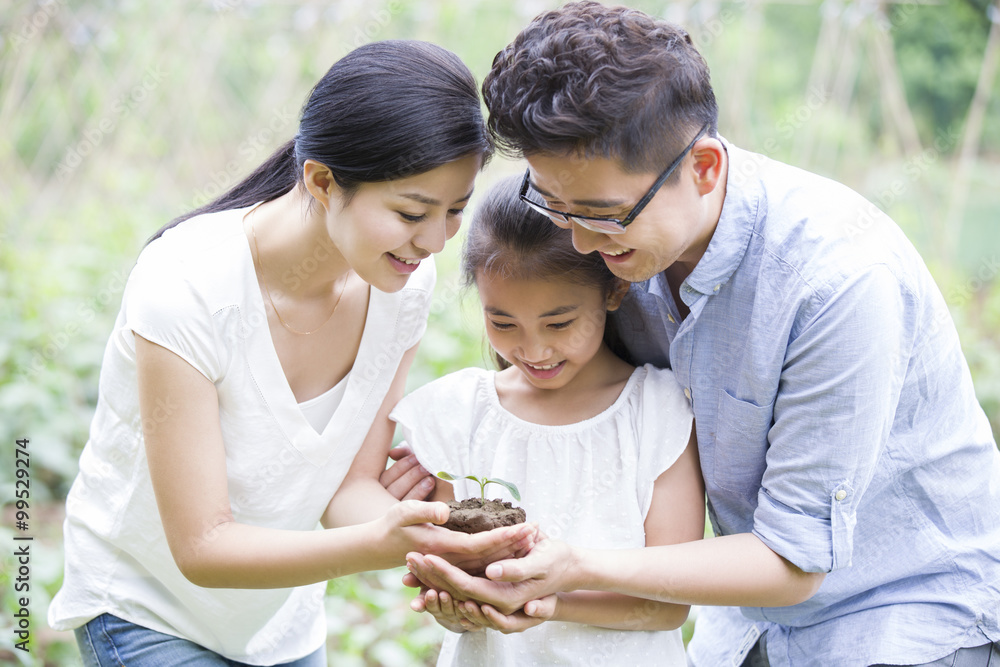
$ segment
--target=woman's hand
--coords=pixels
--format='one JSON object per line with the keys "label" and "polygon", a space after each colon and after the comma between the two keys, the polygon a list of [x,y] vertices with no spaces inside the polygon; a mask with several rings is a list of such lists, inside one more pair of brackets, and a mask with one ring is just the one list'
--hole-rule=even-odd
{"label": "woman's hand", "polygon": [[416,552],[439,555],[447,564],[480,573],[492,562],[507,559],[530,550],[534,544],[537,527],[533,524],[520,524],[475,534],[468,534],[452,531],[433,524],[442,524],[447,521],[450,510],[445,503],[408,500],[394,505],[379,519],[374,522],[374,527],[377,532],[375,543],[381,545],[379,551],[396,564],[408,553]]}

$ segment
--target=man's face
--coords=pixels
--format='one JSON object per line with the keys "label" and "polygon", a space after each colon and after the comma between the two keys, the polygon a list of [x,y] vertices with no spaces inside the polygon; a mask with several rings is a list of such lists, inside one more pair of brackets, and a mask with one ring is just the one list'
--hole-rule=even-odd
{"label": "man's face", "polygon": [[[631,282],[644,281],[679,261],[694,266],[705,252],[719,217],[724,189],[724,175],[719,176],[721,156],[725,152],[717,139],[703,138],[697,143],[693,153],[686,156],[671,179],[659,191],[622,234],[612,235],[589,230],[576,223],[555,223],[572,228],[574,245],[580,253],[598,252],[614,275]],[[530,190],[534,190],[533,197],[550,208],[584,216],[624,218],[657,180],[658,173],[627,173],[616,160],[604,158],[584,158],[574,155],[535,154],[527,157],[530,168]],[[701,150],[709,141],[711,150]]]}

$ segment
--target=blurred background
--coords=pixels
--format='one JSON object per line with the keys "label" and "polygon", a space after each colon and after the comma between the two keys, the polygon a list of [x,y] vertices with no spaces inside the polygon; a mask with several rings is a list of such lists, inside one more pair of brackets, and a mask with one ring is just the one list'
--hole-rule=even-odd
{"label": "blurred background", "polygon": [[[456,51],[481,81],[496,54],[534,15],[561,3],[543,0],[327,0],[320,2],[77,0],[0,0],[0,453],[0,496],[6,504],[14,497],[14,440],[31,438],[32,642],[30,654],[13,649],[13,548],[4,547],[0,589],[0,664],[79,665],[72,635],[45,628],[47,602],[61,584],[61,505],[72,482],[93,411],[101,359],[129,271],[146,238],[168,220],[211,199],[241,178],[295,132],[298,112],[312,85],[338,57],[364,42],[417,37]],[[672,1],[632,0],[626,4],[686,26],[712,69],[723,135],[738,145],[842,181],[890,213],[921,252],[952,309],[980,398],[996,433],[1000,427],[1000,193],[1000,92],[996,90],[1000,45],[1000,0],[808,0]],[[443,631],[408,609],[409,597],[396,570],[335,580],[328,585],[329,647],[331,665],[432,665]],[[473,294],[464,292],[456,271],[461,234],[438,259],[439,280],[429,328],[410,378],[411,387],[467,365],[487,365]],[[498,158],[482,173],[478,189],[523,166]],[[7,504],[0,529],[3,544],[13,545],[13,508]]]}

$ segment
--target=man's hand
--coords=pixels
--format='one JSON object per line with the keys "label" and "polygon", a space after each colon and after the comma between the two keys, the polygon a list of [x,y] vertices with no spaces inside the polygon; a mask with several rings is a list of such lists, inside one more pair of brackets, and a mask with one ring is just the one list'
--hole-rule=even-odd
{"label": "man's hand", "polygon": [[405,500],[409,499],[424,500],[428,498],[435,488],[435,478],[419,464],[408,445],[404,443],[389,450],[389,457],[395,462],[379,476],[379,481],[397,500]]}
{"label": "man's hand", "polygon": [[430,554],[410,553],[406,556],[407,567],[415,577],[404,577],[404,584],[411,586],[423,584],[427,588],[445,592],[458,601],[473,600],[490,605],[503,615],[510,615],[519,610],[528,602],[538,600],[570,588],[576,558],[573,549],[568,545],[538,533],[538,542],[523,558],[501,560],[488,565],[485,570],[486,578],[473,576],[443,559]]}

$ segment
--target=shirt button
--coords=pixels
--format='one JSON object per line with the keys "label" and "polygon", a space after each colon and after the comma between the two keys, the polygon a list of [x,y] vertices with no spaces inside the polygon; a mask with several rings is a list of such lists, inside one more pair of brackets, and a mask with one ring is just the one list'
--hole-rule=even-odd
{"label": "shirt button", "polygon": [[844,489],[837,491],[835,495],[835,499],[838,501],[842,501],[847,497],[847,493]]}
{"label": "shirt button", "polygon": [[670,323],[675,324],[676,322],[672,315],[668,313],[667,318]]}
{"label": "shirt button", "polygon": [[714,287],[714,291],[717,292],[720,290],[721,286],[721,283],[720,285],[717,285]]}
{"label": "shirt button", "polygon": [[687,399],[690,400],[691,398],[691,392],[689,388],[685,388],[684,391],[684,393]]}

